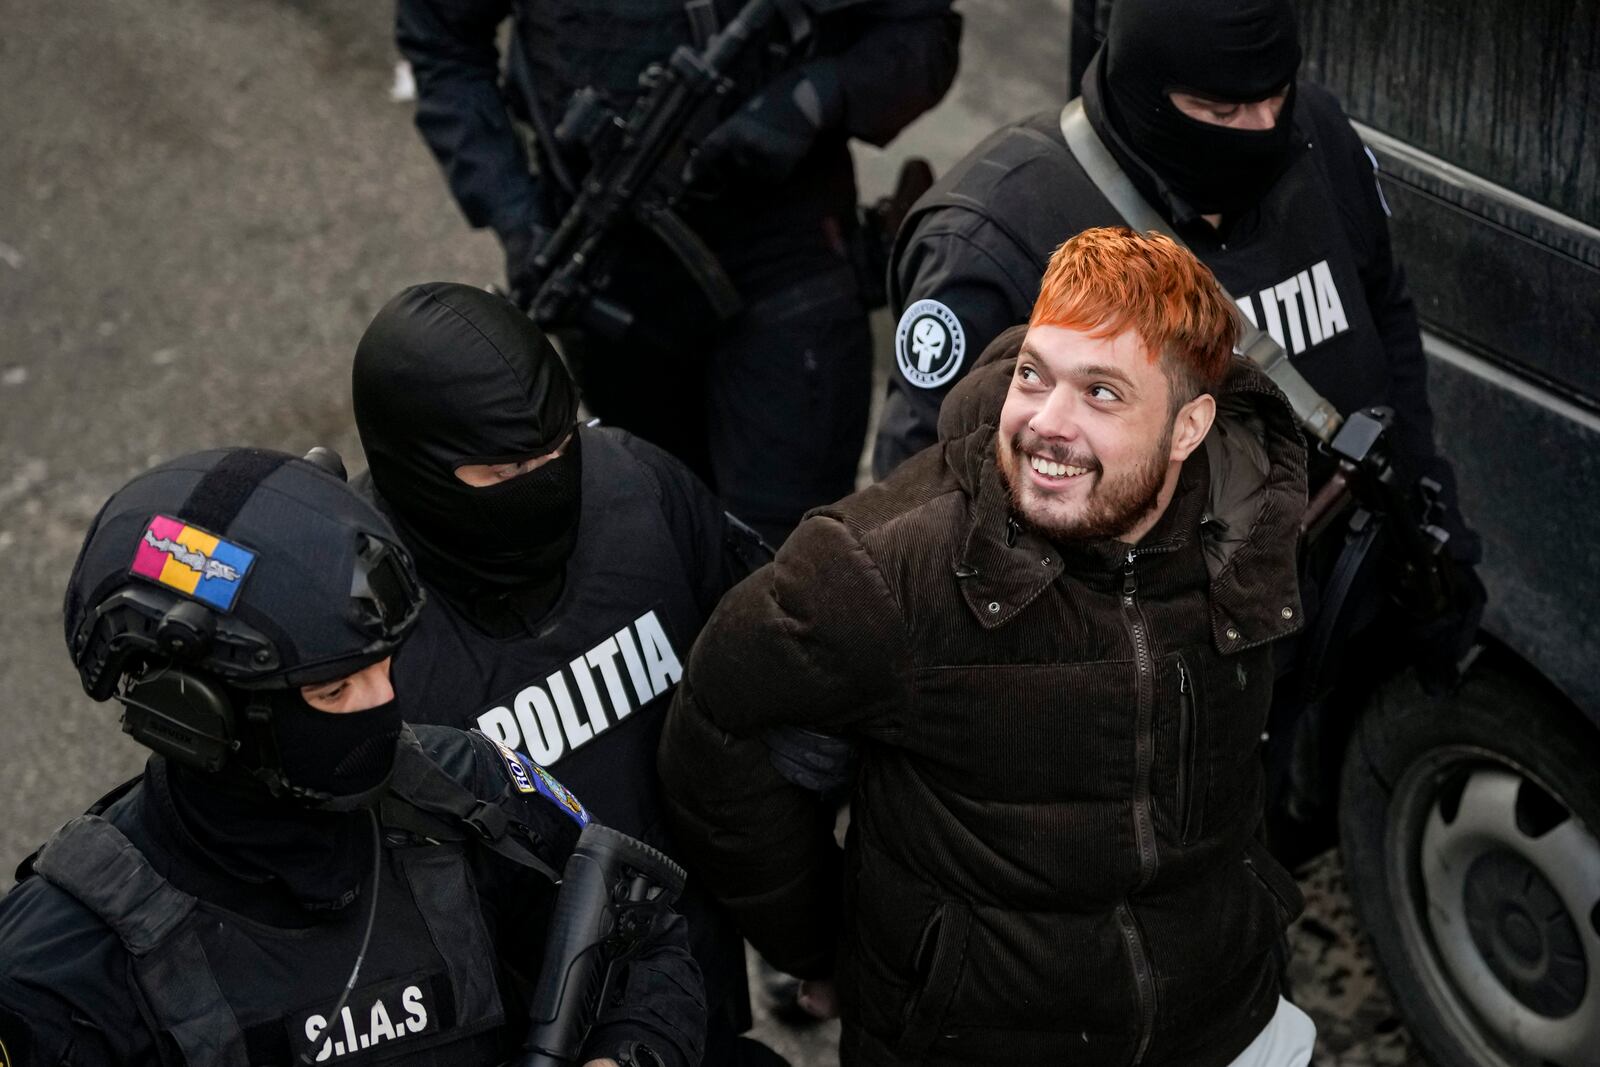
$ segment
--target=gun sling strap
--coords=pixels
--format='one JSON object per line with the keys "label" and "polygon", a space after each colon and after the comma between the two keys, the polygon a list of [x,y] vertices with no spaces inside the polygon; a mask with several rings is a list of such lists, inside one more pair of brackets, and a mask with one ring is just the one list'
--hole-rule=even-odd
{"label": "gun sling strap", "polygon": [[[1138,190],[1101,139],[1087,117],[1080,97],[1064,106],[1059,123],[1068,148],[1095,186],[1130,226],[1140,232],[1157,231],[1187,249],[1187,244]],[[1330,402],[1321,396],[1291,363],[1283,347],[1244,315],[1235,302],[1234,315],[1240,330],[1238,352],[1256,364],[1283,393],[1306,431],[1325,443],[1331,442],[1342,420]]]}

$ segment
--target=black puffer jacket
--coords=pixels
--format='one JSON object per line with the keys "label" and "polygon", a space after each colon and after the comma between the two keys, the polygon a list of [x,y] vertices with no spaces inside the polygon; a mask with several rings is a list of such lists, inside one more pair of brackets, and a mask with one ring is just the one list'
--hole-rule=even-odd
{"label": "black puffer jacket", "polygon": [[[1239,360],[1221,394],[1218,424],[1185,466],[1172,506],[1133,552],[1118,541],[1057,546],[1013,525],[994,459],[995,424],[1023,330],[1005,333],[944,406],[940,447],[919,454],[888,479],[806,519],[771,564],[731,591],[701,635],[668,720],[659,761],[686,857],[772,962],[803,975],[838,974],[845,1016],[844,1063],[1226,1065],[1268,1020],[1279,995],[1273,946],[1300,903],[1293,881],[1253,841],[1262,810],[1258,742],[1273,685],[1268,643],[1300,626],[1293,558],[1305,487],[1303,447],[1285,402],[1255,369]],[[841,857],[819,805],[775,774],[759,738],[780,723],[854,737],[863,751],[847,848]]]}

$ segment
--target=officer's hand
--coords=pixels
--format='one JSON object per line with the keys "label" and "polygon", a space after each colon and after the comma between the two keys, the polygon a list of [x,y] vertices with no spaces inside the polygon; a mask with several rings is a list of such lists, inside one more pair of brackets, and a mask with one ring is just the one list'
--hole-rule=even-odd
{"label": "officer's hand", "polygon": [[769,750],[769,760],[782,777],[794,785],[825,795],[847,787],[854,781],[858,758],[856,747],[851,740],[795,726],[784,726],[773,729],[762,737]]}
{"label": "officer's hand", "polygon": [[813,64],[789,72],[753,97],[705,138],[690,163],[689,177],[693,182],[715,177],[733,180],[744,176],[775,184],[788,176],[812,148],[820,132],[840,123],[843,111],[842,93],[830,66]]}
{"label": "officer's hand", "polygon": [[801,980],[796,1002],[801,1009],[819,1020],[833,1019],[839,1017],[839,1007],[837,989],[833,980],[828,979]]}

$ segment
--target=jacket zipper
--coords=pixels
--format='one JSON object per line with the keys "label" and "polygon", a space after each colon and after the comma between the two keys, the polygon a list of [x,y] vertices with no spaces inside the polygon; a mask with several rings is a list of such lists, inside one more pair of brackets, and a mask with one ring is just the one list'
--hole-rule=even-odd
{"label": "jacket zipper", "polygon": [[1191,796],[1194,785],[1195,743],[1196,721],[1193,692],[1185,663],[1180,655],[1178,662],[1180,688],[1179,701],[1176,818],[1180,841],[1184,844],[1189,844],[1192,830],[1190,823],[1193,807]]}
{"label": "jacket zipper", "polygon": [[[1136,666],[1136,750],[1134,824],[1139,860],[1139,878],[1133,890],[1143,889],[1155,877],[1158,862],[1151,811],[1152,730],[1154,693],[1153,664],[1146,623],[1137,600],[1136,550],[1130,548],[1126,558],[1122,596],[1124,619],[1134,643]],[[1153,1034],[1156,1012],[1155,990],[1150,957],[1129,904],[1125,900],[1119,907],[1119,917],[1128,945],[1140,1004],[1141,1028],[1139,1043],[1130,1067],[1137,1067],[1146,1054]]]}

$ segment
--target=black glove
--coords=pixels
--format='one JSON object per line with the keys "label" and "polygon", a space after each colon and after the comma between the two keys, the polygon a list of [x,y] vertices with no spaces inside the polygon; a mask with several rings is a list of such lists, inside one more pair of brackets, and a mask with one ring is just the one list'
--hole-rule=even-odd
{"label": "black glove", "polygon": [[755,96],[704,138],[690,164],[689,179],[751,177],[774,184],[786,178],[812,149],[821,131],[839,126],[843,117],[843,98],[836,74],[827,63],[812,63],[786,73]]}
{"label": "black glove", "polygon": [[770,731],[762,738],[769,749],[770,762],[782,777],[794,785],[825,795],[841,790],[853,782],[858,761],[857,749],[850,740],[795,726],[784,726]]}

